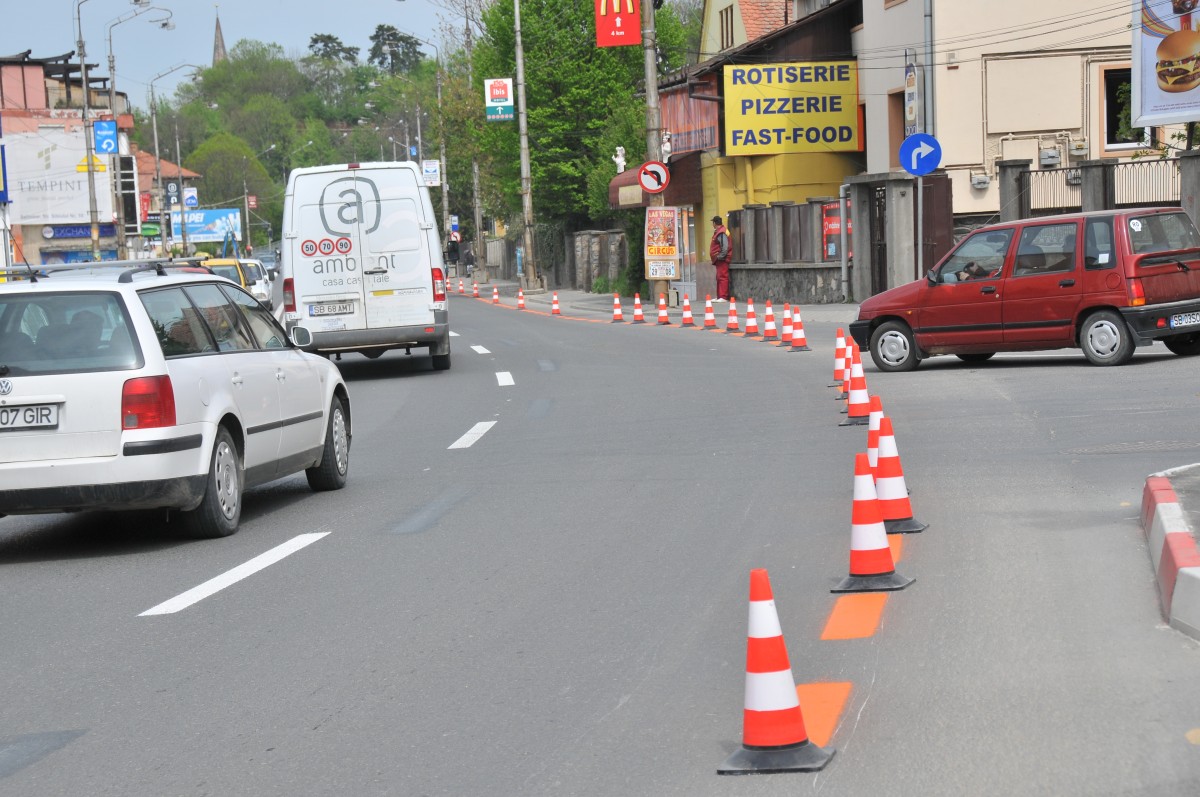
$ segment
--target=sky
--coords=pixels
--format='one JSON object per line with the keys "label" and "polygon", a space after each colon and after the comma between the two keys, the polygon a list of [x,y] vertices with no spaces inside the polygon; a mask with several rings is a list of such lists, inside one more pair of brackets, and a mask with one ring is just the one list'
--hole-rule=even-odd
{"label": "sky", "polygon": [[[211,65],[216,20],[219,15],[226,47],[231,50],[241,38],[279,44],[289,57],[305,55],[311,35],[325,33],[337,36],[345,45],[360,47],[360,60],[364,60],[370,48],[369,38],[378,24],[386,24],[442,47],[439,17],[450,18],[450,12],[429,0],[228,0],[223,5],[192,0],[152,0],[153,5],[166,11],[149,11],[112,28],[112,48],[115,59],[117,91],[127,93],[134,106],[146,108],[150,79],[179,64]],[[58,56],[75,50],[75,0],[1,0],[6,9],[0,29],[0,56],[10,56],[32,49],[31,58]],[[96,74],[107,75],[109,24],[138,8],[129,0],[82,0],[79,11],[89,64],[100,64]],[[169,95],[191,70],[184,68],[154,82],[156,95]],[[167,17],[169,10],[175,29],[163,30],[151,21]],[[429,56],[435,55],[433,47],[422,47]]]}

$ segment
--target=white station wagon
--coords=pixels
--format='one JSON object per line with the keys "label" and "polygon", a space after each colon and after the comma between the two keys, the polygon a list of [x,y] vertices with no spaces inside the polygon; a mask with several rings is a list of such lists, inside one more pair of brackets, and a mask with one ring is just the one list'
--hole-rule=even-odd
{"label": "white station wagon", "polygon": [[188,532],[199,537],[223,537],[238,530],[243,490],[303,470],[314,491],[344,487],[348,472],[351,431],[349,394],[335,364],[298,348],[311,340],[306,328],[293,329],[291,340],[270,313],[244,289],[218,276],[174,271],[168,261],[128,261],[79,267],[13,268],[0,283],[0,516],[99,509],[176,509]]}

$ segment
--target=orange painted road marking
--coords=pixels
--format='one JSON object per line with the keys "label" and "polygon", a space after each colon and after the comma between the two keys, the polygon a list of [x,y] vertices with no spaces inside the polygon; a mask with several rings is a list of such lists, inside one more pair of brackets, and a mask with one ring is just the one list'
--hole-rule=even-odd
{"label": "orange painted road marking", "polygon": [[893,562],[898,564],[902,557],[904,542],[904,535],[892,534],[888,536],[889,546],[891,550]]}
{"label": "orange painted road marking", "polygon": [[849,682],[826,682],[824,683],[800,684],[796,688],[804,720],[805,727],[810,740],[819,747],[827,745],[837,727],[842,712],[851,692],[853,684]]}
{"label": "orange painted road marking", "polygon": [[877,629],[888,597],[887,593],[856,593],[841,596],[837,600],[821,635],[820,640],[858,639],[872,636]]}

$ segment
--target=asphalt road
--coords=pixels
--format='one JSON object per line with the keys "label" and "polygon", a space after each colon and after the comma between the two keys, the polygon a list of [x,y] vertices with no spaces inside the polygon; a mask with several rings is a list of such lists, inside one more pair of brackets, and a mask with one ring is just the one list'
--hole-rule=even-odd
{"label": "asphalt road", "polygon": [[[794,353],[741,337],[684,329],[610,324],[603,313],[556,318],[453,296],[453,368],[435,374],[422,356],[346,357],[340,364],[351,388],[354,434],[350,482],[344,491],[313,495],[300,475],[248,492],[240,533],[222,541],[184,542],[154,513],[1,519],[0,795],[783,795],[803,790],[830,795],[1193,795],[1200,789],[1200,645],[1163,625],[1137,513],[1146,474],[1200,458],[1196,363],[1150,348],[1120,369],[1091,368],[1078,353],[1001,356],[981,366],[940,358],[907,375],[865,372],[892,419],[916,515],[931,528],[904,538],[899,570],[917,582],[887,597],[874,632],[857,639],[824,639],[837,598],[828,590],[847,573],[854,454],[865,447],[865,427],[844,428],[831,390],[833,330],[846,308],[814,308],[804,322],[812,352]],[[741,742],[749,570],[768,568],[796,682],[818,697],[803,706],[813,739],[838,751],[822,773],[722,778],[714,770]],[[300,536],[305,546],[174,613],[142,614]]]}

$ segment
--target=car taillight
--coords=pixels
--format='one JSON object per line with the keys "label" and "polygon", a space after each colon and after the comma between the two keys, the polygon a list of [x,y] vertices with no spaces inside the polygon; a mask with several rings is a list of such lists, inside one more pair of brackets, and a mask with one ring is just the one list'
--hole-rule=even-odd
{"label": "car taillight", "polygon": [[292,313],[296,312],[295,294],[294,287],[294,282],[293,278],[285,278],[283,285],[283,299],[285,312]]}
{"label": "car taillight", "polygon": [[1128,291],[1131,301],[1131,306],[1144,306],[1146,302],[1143,286],[1140,279],[1136,278],[1131,278],[1127,280]]}
{"label": "car taillight", "polygon": [[432,269],[434,298],[434,302],[442,302],[446,301],[446,285],[443,271],[439,268]]}
{"label": "car taillight", "polygon": [[122,397],[122,429],[138,429],[173,426],[176,424],[176,409],[172,383],[168,375],[129,379],[124,383]]}

